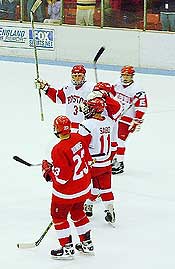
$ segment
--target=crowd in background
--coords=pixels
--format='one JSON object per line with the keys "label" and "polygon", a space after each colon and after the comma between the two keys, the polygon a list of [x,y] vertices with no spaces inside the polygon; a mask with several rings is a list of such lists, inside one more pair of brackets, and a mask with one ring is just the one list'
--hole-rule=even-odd
{"label": "crowd in background", "polygon": [[[37,10],[35,16],[35,21],[47,23],[70,24],[75,24],[83,26],[94,26],[122,28],[143,28],[144,8],[144,0],[43,0],[42,4]],[[148,14],[152,14],[152,25],[149,26],[149,22],[147,17],[148,30],[152,30],[175,31],[175,0],[148,0],[146,9]],[[21,0],[0,0],[0,20],[30,21],[30,10],[35,1],[36,0],[23,0],[23,4],[20,8]],[[159,20],[154,22],[154,16]]]}

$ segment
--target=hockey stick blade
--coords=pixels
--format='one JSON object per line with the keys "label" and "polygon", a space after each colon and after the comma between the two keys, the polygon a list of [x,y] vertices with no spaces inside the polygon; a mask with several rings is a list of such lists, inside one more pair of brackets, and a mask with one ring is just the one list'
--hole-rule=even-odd
{"label": "hockey stick blade", "polygon": [[36,244],[34,243],[20,243],[22,244],[18,243],[17,246],[18,248],[23,249],[32,248],[36,247]]}
{"label": "hockey stick blade", "polygon": [[19,243],[18,242],[17,247],[21,249],[33,248],[38,246],[46,235],[52,226],[53,224],[53,222],[51,221],[43,233],[37,241],[33,243]]}
{"label": "hockey stick blade", "polygon": [[104,52],[105,48],[106,47],[102,46],[97,53],[93,61],[94,63],[95,65],[96,63],[102,54]]}
{"label": "hockey stick blade", "polygon": [[28,162],[17,156],[13,156],[13,158],[14,160],[23,164],[29,167],[34,166],[39,166],[42,164],[32,164]]}
{"label": "hockey stick blade", "polygon": [[35,12],[41,4],[42,2],[42,0],[36,0],[31,9],[31,12],[34,13],[35,13]]}

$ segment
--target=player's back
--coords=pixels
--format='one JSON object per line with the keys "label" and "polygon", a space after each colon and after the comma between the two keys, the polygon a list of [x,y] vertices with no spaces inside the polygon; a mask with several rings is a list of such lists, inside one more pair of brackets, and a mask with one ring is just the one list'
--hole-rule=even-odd
{"label": "player's back", "polygon": [[112,148],[111,143],[116,140],[116,130],[115,132],[116,125],[113,120],[111,120],[108,116],[104,116],[102,120],[94,118],[91,118],[83,121],[79,131],[83,136],[85,136],[89,134],[91,135],[91,140],[89,146],[90,154],[95,157],[96,161],[96,162],[93,167],[102,167],[110,165],[110,159]]}
{"label": "player's back", "polygon": [[90,187],[90,181],[91,177],[89,172],[88,163],[91,159],[88,148],[82,136],[76,133],[71,133],[71,138],[62,140],[57,144],[55,145],[52,151],[52,158],[54,167],[53,172],[56,178],[53,178],[53,194],[56,200],[61,199],[67,200],[68,203],[70,199],[75,199],[79,201],[82,195],[87,195],[89,191]]}

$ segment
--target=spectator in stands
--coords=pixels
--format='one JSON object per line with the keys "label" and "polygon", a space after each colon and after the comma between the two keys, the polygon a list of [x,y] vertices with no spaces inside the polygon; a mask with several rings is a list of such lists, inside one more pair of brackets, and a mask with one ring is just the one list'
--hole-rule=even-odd
{"label": "spectator in stands", "polygon": [[77,6],[76,19],[76,23],[77,25],[86,26],[92,26],[94,25],[94,21],[93,18],[96,4],[96,0],[77,0]]}
{"label": "spectator in stands", "polygon": [[48,6],[48,12],[49,18],[44,20],[44,23],[59,23],[61,18],[61,2],[60,0],[56,1],[58,0],[47,0]]}
{"label": "spectator in stands", "polygon": [[16,11],[17,1],[15,0],[0,0],[0,19],[15,20],[16,16]]}
{"label": "spectator in stands", "polygon": [[[39,22],[43,22],[44,20],[43,10],[43,6],[41,4],[36,11],[36,20]],[[27,15],[29,22],[31,18],[30,19],[30,15],[31,9],[32,7],[35,2],[35,0],[27,0]]]}
{"label": "spectator in stands", "polygon": [[6,9],[4,5],[4,1],[2,0],[0,0],[0,19],[5,19],[5,18],[7,14],[7,13]]}
{"label": "spectator in stands", "polygon": [[162,25],[162,30],[165,31],[171,31],[175,32],[175,1],[173,0],[163,0],[162,2],[161,0],[160,13],[160,18]]}
{"label": "spectator in stands", "polygon": [[6,1],[7,11],[7,19],[11,20],[15,20],[16,18],[16,8],[17,4],[18,4],[16,0],[8,0]]}

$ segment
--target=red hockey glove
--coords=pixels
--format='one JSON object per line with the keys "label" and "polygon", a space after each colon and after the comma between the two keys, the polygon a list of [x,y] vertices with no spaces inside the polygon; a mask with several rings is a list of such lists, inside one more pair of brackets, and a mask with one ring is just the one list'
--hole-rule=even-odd
{"label": "red hockey glove", "polygon": [[51,172],[52,168],[52,164],[47,161],[48,160],[43,160],[42,163],[42,170],[43,176],[46,180],[47,182],[52,180],[51,179],[51,178],[49,174]]}
{"label": "red hockey glove", "polygon": [[143,123],[143,119],[134,118],[130,124],[129,128],[127,129],[132,133],[136,131],[140,131],[141,125]]}

